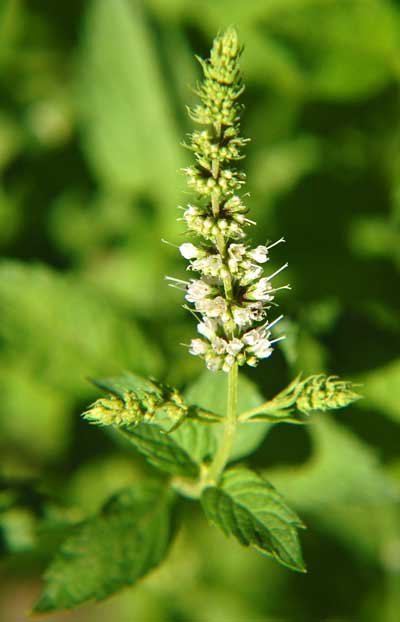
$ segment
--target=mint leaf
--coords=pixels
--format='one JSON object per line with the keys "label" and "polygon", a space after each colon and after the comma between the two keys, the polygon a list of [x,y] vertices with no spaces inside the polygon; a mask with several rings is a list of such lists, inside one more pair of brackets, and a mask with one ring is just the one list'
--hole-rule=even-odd
{"label": "mint leaf", "polygon": [[233,534],[243,546],[252,545],[261,552],[274,558],[287,567],[300,572],[305,572],[305,568],[302,558],[297,529],[304,527],[296,513],[289,508],[281,496],[267,480],[243,466],[226,471],[219,486],[206,488],[201,498],[202,506],[209,521],[217,525],[228,535]]}
{"label": "mint leaf", "polygon": [[77,526],[63,544],[58,554],[45,573],[45,586],[41,596],[34,609],[34,613],[43,613],[55,610],[72,608],[89,600],[101,600],[125,586],[134,584],[138,579],[146,574],[164,558],[171,540],[170,515],[170,494],[160,483],[147,481],[123,490],[109,500],[98,514]]}
{"label": "mint leaf", "polygon": [[[199,473],[199,465],[195,462],[187,451],[181,447],[177,441],[175,434],[167,434],[161,426],[153,424],[139,424],[138,426],[134,426],[121,430],[121,433],[134,445],[137,450],[145,456],[152,465],[162,470],[172,474],[193,477],[197,477]],[[185,422],[182,427],[188,425]]]}

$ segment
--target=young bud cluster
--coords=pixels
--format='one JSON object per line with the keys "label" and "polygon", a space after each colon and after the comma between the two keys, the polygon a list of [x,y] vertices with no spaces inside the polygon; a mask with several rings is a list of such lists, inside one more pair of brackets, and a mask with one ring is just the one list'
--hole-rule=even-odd
{"label": "young bud cluster", "polygon": [[324,411],[342,408],[348,406],[362,397],[353,390],[356,386],[352,382],[340,380],[337,376],[327,376],[320,374],[310,377],[301,383],[301,388],[296,397],[295,404],[297,409],[304,414],[309,414],[314,411]]}
{"label": "young bud cluster", "polygon": [[115,394],[96,400],[83,415],[88,420],[98,425],[107,426],[111,425],[120,427],[137,425],[142,422],[151,422],[157,413],[162,411],[164,415],[170,417],[172,421],[181,421],[188,415],[189,407],[175,388],[159,383],[153,382],[151,390],[126,391],[119,395]]}
{"label": "young bud cluster", "polygon": [[198,329],[199,337],[191,341],[189,353],[203,357],[209,370],[229,372],[234,364],[256,366],[260,360],[270,356],[275,342],[271,335],[271,329],[282,316],[271,322],[266,316],[278,290],[290,286],[276,287],[271,282],[287,265],[263,277],[264,265],[268,262],[270,249],[284,240],[252,248],[246,241],[246,226],[255,223],[247,218],[247,207],[243,204],[242,188],[245,182],[245,174],[237,168],[237,162],[243,158],[242,150],[248,139],[241,138],[239,125],[241,109],[238,99],[244,89],[239,70],[240,48],[236,32],[232,27],[215,39],[208,61],[199,59],[204,75],[203,83],[196,90],[201,102],[188,112],[196,123],[206,127],[192,133],[187,147],[194,152],[195,164],[184,169],[189,187],[197,196],[196,205],[189,204],[182,215],[193,241],[180,245],[181,255],[189,261],[188,270],[196,274],[186,282],[170,278],[171,284],[184,290],[186,301],[192,305],[199,320]]}

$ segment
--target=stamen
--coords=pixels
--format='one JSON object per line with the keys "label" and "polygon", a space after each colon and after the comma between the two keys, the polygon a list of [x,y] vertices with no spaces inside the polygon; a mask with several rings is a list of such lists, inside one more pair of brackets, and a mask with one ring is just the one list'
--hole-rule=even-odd
{"label": "stamen", "polygon": [[267,249],[268,250],[274,247],[283,242],[286,242],[284,238],[283,237],[281,238],[275,242],[266,247]]}
{"label": "stamen", "polygon": [[269,342],[272,346],[273,344],[283,340],[286,339],[286,335],[282,336],[281,336]]}
{"label": "stamen", "polygon": [[281,315],[273,321],[267,325],[265,325],[265,329],[268,330],[269,330],[274,326],[280,321],[282,320],[284,316],[282,315]]}
{"label": "stamen", "polygon": [[268,277],[267,278],[268,281],[274,278],[275,276],[288,267],[288,263],[285,264],[271,275]]}

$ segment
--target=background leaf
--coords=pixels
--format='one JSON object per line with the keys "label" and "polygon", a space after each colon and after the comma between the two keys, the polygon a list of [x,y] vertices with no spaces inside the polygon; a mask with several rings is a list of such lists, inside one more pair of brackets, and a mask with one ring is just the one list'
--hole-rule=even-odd
{"label": "background leaf", "polygon": [[400,496],[400,489],[379,464],[376,454],[351,433],[328,417],[324,418],[309,426],[313,445],[313,458],[298,469],[288,468],[268,472],[267,475],[299,512],[309,515],[320,524],[323,529],[336,536],[359,555],[363,557],[368,556],[379,560],[386,542],[394,540],[398,531],[396,514]]}
{"label": "background leaf", "polygon": [[[179,148],[179,137],[176,132],[158,63],[152,44],[151,33],[147,25],[142,5],[128,0],[117,0],[111,5],[105,0],[94,0],[91,4],[87,17],[82,50],[84,71],[82,76],[84,139],[90,161],[102,180],[106,181],[109,185],[130,192],[140,192],[152,186],[154,198],[170,205],[176,204],[178,197],[176,179],[176,172],[181,162],[181,152]],[[165,225],[167,231],[175,228],[171,219],[164,219],[161,212],[161,220]]]}

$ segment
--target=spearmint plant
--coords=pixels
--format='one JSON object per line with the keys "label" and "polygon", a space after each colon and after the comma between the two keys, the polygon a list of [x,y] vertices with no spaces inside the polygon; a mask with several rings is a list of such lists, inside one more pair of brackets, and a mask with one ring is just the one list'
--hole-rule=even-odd
{"label": "spearmint plant", "polygon": [[193,153],[195,162],[184,170],[194,200],[184,209],[182,219],[187,227],[187,239],[178,249],[188,263],[188,280],[167,277],[171,285],[182,290],[188,307],[196,318],[198,335],[189,343],[189,354],[203,358],[209,374],[222,374],[226,378],[227,412],[200,407],[175,388],[152,379],[144,379],[132,374],[93,381],[106,395],[95,402],[83,415],[88,421],[112,429],[146,458],[160,474],[134,484],[113,496],[99,513],[74,527],[45,574],[45,588],[34,612],[74,607],[90,599],[102,600],[124,586],[133,584],[164,559],[173,537],[172,518],[181,496],[199,501],[210,523],[235,538],[244,546],[250,546],[295,571],[305,572],[298,535],[303,523],[268,480],[243,464],[230,464],[235,457],[233,447],[250,427],[260,422],[306,424],[313,413],[345,407],[358,398],[353,385],[334,376],[316,375],[303,379],[299,376],[274,398],[242,412],[238,406],[238,376],[240,368],[257,366],[272,355],[275,344],[282,338],[273,336],[274,327],[283,317],[275,312],[277,292],[290,286],[274,284],[287,264],[272,272],[267,269],[270,253],[284,238],[252,248],[247,232],[256,224],[249,219],[244,192],[245,175],[240,166],[247,140],[240,135],[241,95],[244,89],[239,64],[242,50],[235,29],[229,28],[214,41],[209,60],[199,59],[205,78],[196,91],[200,101],[188,114],[200,128],[192,132],[188,146]]}

